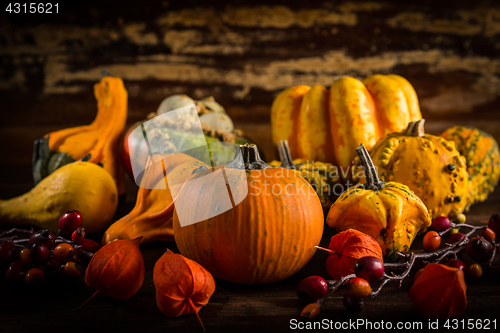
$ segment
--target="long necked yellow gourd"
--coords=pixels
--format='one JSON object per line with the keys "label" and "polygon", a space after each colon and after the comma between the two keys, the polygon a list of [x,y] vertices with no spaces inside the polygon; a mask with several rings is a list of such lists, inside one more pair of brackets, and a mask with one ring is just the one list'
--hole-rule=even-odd
{"label": "long necked yellow gourd", "polygon": [[117,208],[118,196],[116,184],[110,174],[98,165],[88,162],[78,161],[61,167],[45,178],[30,191],[18,197],[8,200],[0,201],[0,224],[29,225],[57,232],[59,218],[67,211],[76,210],[81,213],[84,227],[87,233],[95,233],[103,229],[111,220]]}
{"label": "long necked yellow gourd", "polygon": [[148,165],[137,195],[136,205],[128,214],[112,224],[105,232],[102,241],[103,245],[118,239],[134,239],[142,236],[141,243],[156,241],[174,241],[172,221],[174,208],[174,197],[169,188],[168,183],[175,184],[183,184],[195,169],[202,166],[207,167],[205,163],[182,153],[178,153],[162,160],[162,163],[152,163],[151,156],[148,161]]}

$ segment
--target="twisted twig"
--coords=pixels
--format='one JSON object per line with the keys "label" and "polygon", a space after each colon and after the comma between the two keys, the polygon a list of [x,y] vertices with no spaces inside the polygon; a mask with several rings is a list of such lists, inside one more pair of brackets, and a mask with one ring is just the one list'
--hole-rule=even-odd
{"label": "twisted twig", "polygon": [[[398,251],[397,256],[405,260],[404,262],[396,263],[384,263],[385,272],[377,288],[371,292],[369,296],[373,298],[377,296],[385,285],[390,281],[399,281],[399,287],[401,287],[403,281],[410,273],[416,260],[432,260],[436,263],[440,263],[451,255],[457,258],[459,253],[465,251],[471,235],[475,232],[483,228],[483,226],[473,226],[465,223],[457,224],[451,223],[449,228],[439,233],[442,236],[449,232],[454,228],[458,228],[462,227],[471,229],[460,242],[449,244],[445,243],[445,247],[429,253],[412,253],[404,254]],[[325,296],[314,303],[320,306],[341,286],[356,276],[355,274],[350,274],[338,280],[327,280],[329,290]],[[500,266],[492,266],[495,257],[499,250],[499,243],[494,241],[490,242],[493,246],[493,254],[487,263],[487,267],[496,268],[500,268]],[[400,268],[406,268],[401,274],[395,275],[392,271]],[[392,275],[386,274],[389,270]],[[332,251],[328,249],[323,249],[329,252]]]}
{"label": "twisted twig", "polygon": [[29,230],[25,229],[13,228],[4,232],[0,233],[0,239],[14,234],[17,233],[32,235],[34,233],[34,229],[32,228]]}

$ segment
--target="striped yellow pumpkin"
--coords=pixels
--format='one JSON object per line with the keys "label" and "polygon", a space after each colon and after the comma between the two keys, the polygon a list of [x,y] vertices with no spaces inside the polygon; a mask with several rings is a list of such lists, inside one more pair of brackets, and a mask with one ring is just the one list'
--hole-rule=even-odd
{"label": "striped yellow pumpkin", "polygon": [[288,140],[291,152],[293,158],[301,158],[311,161],[323,161],[345,168],[350,165],[355,156],[355,149],[361,142],[368,148],[372,147],[380,138],[389,133],[404,130],[410,121],[415,121],[421,119],[421,114],[416,93],[410,83],[402,77],[397,75],[372,75],[361,81],[351,77],[344,77],[335,81],[329,89],[321,86],[310,87],[303,85],[291,87],[280,93],[273,103],[271,113],[272,134],[273,142],[277,147],[280,140]]}

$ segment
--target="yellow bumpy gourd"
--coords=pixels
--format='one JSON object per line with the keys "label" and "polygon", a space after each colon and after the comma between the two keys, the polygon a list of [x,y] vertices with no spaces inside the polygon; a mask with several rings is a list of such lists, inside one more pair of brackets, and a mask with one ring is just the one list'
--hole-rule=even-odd
{"label": "yellow bumpy gourd", "polygon": [[[393,181],[407,185],[425,204],[432,218],[451,215],[450,213],[463,211],[470,199],[468,188],[468,176],[465,158],[457,151],[453,141],[448,141],[441,137],[425,134],[423,126],[425,121],[423,119],[416,122],[411,122],[406,130],[402,132],[389,134],[377,142],[375,146],[370,149],[370,153],[381,180],[386,182]],[[360,182],[364,182],[363,176],[359,178]],[[359,159],[354,162],[359,165]]]}
{"label": "yellow bumpy gourd", "polygon": [[367,182],[347,189],[336,201],[332,206],[328,214],[326,222],[330,227],[334,227],[341,231],[349,229],[355,229],[365,233],[375,238],[381,247],[385,261],[393,261],[397,259],[397,252],[406,253],[420,229],[430,227],[431,221],[427,209],[422,201],[406,186],[397,182],[389,182],[385,183],[379,180],[376,170],[365,147],[362,145],[356,149],[360,158],[366,174]]}

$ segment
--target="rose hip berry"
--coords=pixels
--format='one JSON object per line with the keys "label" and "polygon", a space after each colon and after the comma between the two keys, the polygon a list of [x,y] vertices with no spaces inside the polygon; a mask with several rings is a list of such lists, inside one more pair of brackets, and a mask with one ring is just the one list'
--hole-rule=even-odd
{"label": "rose hip berry", "polygon": [[82,218],[81,214],[77,211],[68,211],[60,217],[58,225],[59,227],[60,232],[65,235],[71,235],[77,228],[81,227],[82,223]]}
{"label": "rose hip berry", "polygon": [[436,217],[432,222],[432,227],[434,231],[439,232],[443,231],[447,229],[451,226],[451,223],[447,216],[440,216],[438,217]]}
{"label": "rose hip berry", "polygon": [[326,281],[322,277],[318,276],[309,276],[301,281],[298,285],[296,289],[297,295],[301,300],[309,302],[314,302],[319,299],[323,298],[326,294],[328,290],[328,285]]}
{"label": "rose hip berry", "polygon": [[46,246],[48,250],[50,250],[54,248],[55,242],[55,238],[53,234],[47,229],[44,229],[34,233],[30,238],[28,243],[31,250],[35,244],[42,244]]}
{"label": "rose hip berry", "polygon": [[447,261],[446,265],[450,267],[458,268],[464,272],[464,273],[467,272],[467,267],[464,262],[458,259],[451,259]]}
{"label": "rose hip berry", "polygon": [[343,303],[346,309],[350,312],[356,313],[361,311],[363,309],[364,305],[364,300],[362,299],[357,298],[352,295],[350,291],[349,291],[344,294],[343,299]]}
{"label": "rose hip berry", "polygon": [[16,260],[18,255],[19,251],[15,244],[12,242],[2,242],[4,243],[0,243],[0,263],[11,263]]}
{"label": "rose hip berry", "polygon": [[423,247],[426,252],[430,252],[434,251],[439,247],[441,242],[441,238],[437,232],[435,231],[431,231],[427,232],[423,239]]}
{"label": "rose hip berry", "polygon": [[43,280],[44,276],[43,272],[41,269],[37,268],[30,268],[25,275],[25,281],[28,285],[33,286],[39,285]]}
{"label": "rose hip berry", "polygon": [[500,231],[500,214],[493,214],[490,218],[488,223],[488,227],[492,229],[494,231],[496,235],[499,235]]}
{"label": "rose hip berry", "polygon": [[50,250],[42,243],[36,243],[32,248],[30,253],[31,259],[35,264],[44,264],[48,262],[50,255]]}
{"label": "rose hip berry", "polygon": [[481,229],[481,236],[485,238],[487,240],[491,242],[492,242],[495,240],[496,234],[492,229],[488,227],[485,227]]}
{"label": "rose hip berry", "polygon": [[368,296],[371,292],[372,290],[370,285],[367,280],[364,279],[359,277],[355,277],[357,278],[354,278],[349,281],[350,291],[351,295],[356,298],[364,298]]}
{"label": "rose hip berry", "polygon": [[61,263],[65,263],[74,259],[75,251],[73,247],[70,244],[66,243],[61,243],[54,248],[53,254],[54,260],[55,260]]}
{"label": "rose hip berry", "polygon": [[80,277],[83,273],[83,269],[78,263],[72,262],[67,262],[64,266],[64,270],[65,274],[66,274],[73,277]]}
{"label": "rose hip berry", "polygon": [[376,257],[371,256],[367,256],[360,259],[356,262],[354,267],[354,271],[357,276],[362,278],[370,282],[374,282],[380,280],[384,275],[385,267],[384,269],[384,264],[381,260]]}
{"label": "rose hip berry", "polygon": [[479,278],[482,274],[482,268],[479,264],[475,263],[474,263],[469,266],[469,271],[472,277],[477,278]]}
{"label": "rose hip berry", "polygon": [[84,228],[79,227],[73,232],[71,237],[73,241],[77,243],[78,244],[80,244],[83,240],[85,236],[85,232]]}
{"label": "rose hip berry", "polygon": [[493,253],[493,246],[487,240],[482,237],[474,237],[468,242],[467,247],[467,252],[471,259],[475,261],[480,263],[488,261],[492,257]]}
{"label": "rose hip berry", "polygon": [[93,253],[97,252],[100,248],[100,244],[90,239],[83,239],[80,244],[82,249],[89,252]]}
{"label": "rose hip berry", "polygon": [[446,243],[449,244],[453,244],[461,241],[466,238],[466,235],[462,233],[454,233],[447,238]]}
{"label": "rose hip berry", "polygon": [[19,282],[23,280],[25,275],[28,270],[28,265],[24,264],[21,260],[17,260],[10,264],[5,273],[5,277],[6,281],[10,283],[14,283]]}
{"label": "rose hip berry", "polygon": [[55,270],[61,267],[62,264],[59,262],[53,259],[47,262],[46,267],[52,270]]}
{"label": "rose hip berry", "polygon": [[320,312],[320,305],[316,303],[310,303],[303,309],[301,313],[301,317],[307,319],[307,320],[311,320],[315,318]]}
{"label": "rose hip berry", "polygon": [[30,264],[32,260],[31,255],[31,250],[29,249],[22,249],[20,253],[20,257],[24,264]]}

